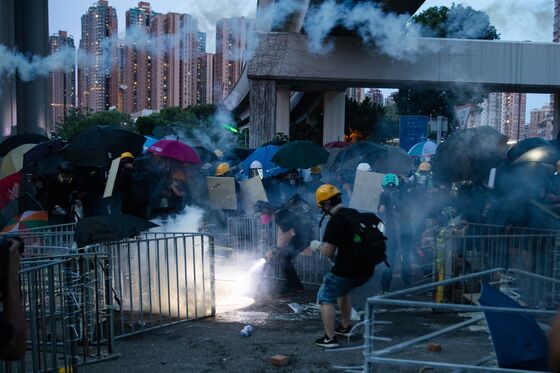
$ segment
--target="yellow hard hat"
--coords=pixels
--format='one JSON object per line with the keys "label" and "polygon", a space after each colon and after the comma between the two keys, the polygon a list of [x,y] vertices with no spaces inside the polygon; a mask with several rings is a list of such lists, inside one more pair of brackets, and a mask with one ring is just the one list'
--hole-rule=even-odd
{"label": "yellow hard hat", "polygon": [[218,164],[216,168],[215,176],[221,176],[225,174],[230,171],[230,168],[228,163],[223,162],[223,163]]}
{"label": "yellow hard hat", "polygon": [[134,158],[134,157],[132,153],[128,152],[124,152],[120,155],[120,159],[129,158],[135,159]]}
{"label": "yellow hard hat", "polygon": [[336,187],[330,184],[322,184],[316,191],[315,195],[317,206],[320,207],[328,200],[334,197],[335,196],[342,194],[341,193]]}
{"label": "yellow hard hat", "polygon": [[419,166],[418,170],[421,171],[431,171],[432,166],[431,165],[429,162],[422,162]]}

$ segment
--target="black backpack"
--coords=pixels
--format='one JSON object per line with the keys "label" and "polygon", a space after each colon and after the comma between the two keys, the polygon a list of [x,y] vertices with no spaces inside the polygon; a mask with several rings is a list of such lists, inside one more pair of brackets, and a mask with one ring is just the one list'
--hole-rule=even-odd
{"label": "black backpack", "polygon": [[354,232],[352,246],[355,251],[357,259],[361,260],[369,266],[373,268],[377,265],[383,262],[388,266],[386,251],[386,238],[383,233],[379,230],[378,225],[383,222],[375,213],[361,213],[356,211],[355,213],[348,216],[352,223]]}

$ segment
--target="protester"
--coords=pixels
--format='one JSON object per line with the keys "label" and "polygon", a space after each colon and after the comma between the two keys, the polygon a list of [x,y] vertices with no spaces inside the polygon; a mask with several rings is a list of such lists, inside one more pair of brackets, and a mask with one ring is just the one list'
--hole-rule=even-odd
{"label": "protester", "polygon": [[396,260],[398,256],[401,267],[401,274],[405,287],[409,287],[411,283],[410,262],[410,243],[411,235],[410,220],[407,220],[405,213],[408,207],[402,203],[404,201],[399,188],[399,181],[397,175],[390,173],[383,178],[382,182],[383,192],[381,193],[378,208],[378,213],[385,225],[385,233],[388,238],[387,243],[388,261],[391,265],[384,270],[381,281],[381,291],[384,293],[389,291],[391,285],[393,274],[393,269],[396,264]]}
{"label": "protester", "polygon": [[[350,319],[352,302],[350,292],[354,289],[366,283],[373,274],[374,266],[369,259],[367,252],[356,247],[356,232],[353,228],[360,214],[356,210],[343,207],[341,193],[334,185],[324,184],[316,190],[316,204],[326,214],[330,216],[323,238],[323,242],[313,241],[310,246],[332,260],[334,264],[330,272],[326,274],[317,295],[317,301],[320,305],[321,315],[325,334],[315,342],[319,346],[327,348],[339,347],[336,335],[348,336],[351,329],[351,323]],[[341,315],[339,327],[335,327],[335,304],[338,304]]]}
{"label": "protester", "polygon": [[79,191],[78,182],[75,177],[75,168],[69,161],[62,161],[58,167],[58,175],[48,178],[45,183],[44,202],[44,206],[51,215],[55,216],[54,220],[58,223],[67,223],[72,222],[76,219],[74,214],[75,210],[76,200],[84,194]]}
{"label": "protester", "polygon": [[132,177],[134,170],[134,157],[132,153],[128,152],[123,152],[120,156],[120,160],[119,167],[113,188],[112,199],[113,203],[111,205],[112,209],[111,213],[121,213],[134,215],[134,203],[131,192],[133,187],[133,182]]}
{"label": "protester", "polygon": [[0,291],[2,296],[1,300],[3,308],[0,314],[0,359],[8,361],[16,360],[20,359],[24,356],[26,348],[26,332],[25,315],[20,294],[19,270],[20,268],[20,255],[23,250],[23,244],[20,240],[12,239],[0,238]]}

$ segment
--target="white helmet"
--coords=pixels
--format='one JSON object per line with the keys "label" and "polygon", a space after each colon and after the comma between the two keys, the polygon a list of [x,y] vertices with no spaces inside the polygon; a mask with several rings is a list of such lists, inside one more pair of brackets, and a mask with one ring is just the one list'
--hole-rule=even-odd
{"label": "white helmet", "polygon": [[371,166],[367,163],[361,163],[357,165],[356,171],[365,171],[370,172],[371,170]]}
{"label": "white helmet", "polygon": [[254,160],[250,165],[250,169],[262,169],[263,167],[260,161],[256,160]]}

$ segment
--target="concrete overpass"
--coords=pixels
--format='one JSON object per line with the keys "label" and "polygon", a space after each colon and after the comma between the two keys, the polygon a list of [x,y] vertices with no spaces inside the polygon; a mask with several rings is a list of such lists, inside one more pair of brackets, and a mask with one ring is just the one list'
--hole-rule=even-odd
{"label": "concrete overpass", "polygon": [[[417,39],[421,52],[410,61],[392,59],[371,47],[364,46],[357,37],[331,37],[334,47],[332,53],[324,55],[309,53],[306,36],[298,33],[261,33],[259,43],[254,56],[247,66],[247,77],[250,89],[250,136],[252,146],[268,140],[277,132],[289,132],[289,101],[281,98],[289,91],[324,91],[324,142],[342,139],[344,135],[344,90],[348,87],[377,87],[397,88],[416,87],[440,89],[452,89],[457,86],[466,86],[484,91],[507,92],[558,93],[560,89],[560,44],[544,43],[422,38]],[[556,101],[555,118],[560,118],[560,97]],[[558,119],[555,123],[556,133],[558,128]]]}

